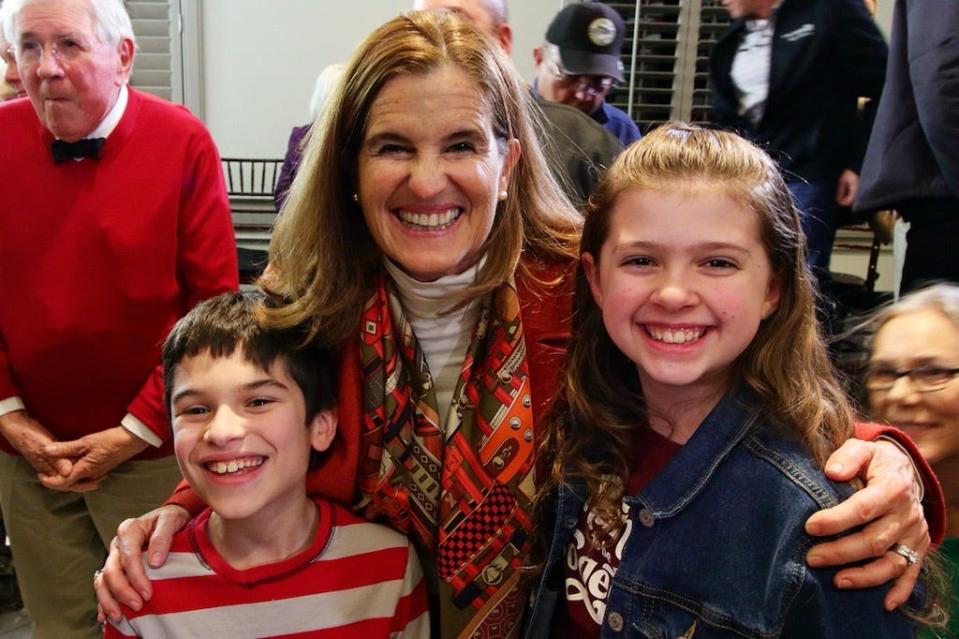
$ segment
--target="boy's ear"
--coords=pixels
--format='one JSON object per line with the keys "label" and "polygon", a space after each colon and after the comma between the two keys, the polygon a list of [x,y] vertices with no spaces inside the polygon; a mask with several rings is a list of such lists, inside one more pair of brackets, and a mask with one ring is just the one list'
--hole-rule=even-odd
{"label": "boy's ear", "polygon": [[338,421],[336,408],[332,407],[321,411],[315,416],[309,425],[311,446],[318,452],[322,452],[328,449],[332,442],[336,434]]}

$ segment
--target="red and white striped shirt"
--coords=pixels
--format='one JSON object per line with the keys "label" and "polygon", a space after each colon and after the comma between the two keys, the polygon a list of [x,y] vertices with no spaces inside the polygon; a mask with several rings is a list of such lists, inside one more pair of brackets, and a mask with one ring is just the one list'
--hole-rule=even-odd
{"label": "red and white striped shirt", "polygon": [[125,617],[117,624],[106,623],[104,636],[110,639],[133,637],[203,638],[285,637],[331,639],[362,637],[391,637],[404,638],[429,637],[429,620],[426,590],[416,553],[406,537],[384,526],[364,521],[340,506],[318,499],[319,518],[315,540],[307,549],[281,562],[242,570],[234,569],[217,553],[209,539],[206,526],[211,510],[206,510],[175,536],[169,557],[161,568],[147,570],[155,593],[140,612],[124,607]]}

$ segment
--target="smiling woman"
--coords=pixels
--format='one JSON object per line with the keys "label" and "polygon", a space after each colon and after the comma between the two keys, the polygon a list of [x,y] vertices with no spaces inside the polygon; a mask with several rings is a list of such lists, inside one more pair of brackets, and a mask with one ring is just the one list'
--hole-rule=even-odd
{"label": "smiling woman", "polygon": [[[362,45],[343,74],[347,80],[335,90],[323,124],[324,136],[308,147],[285,212],[275,230],[270,259],[275,275],[268,285],[296,302],[277,314],[285,322],[310,317],[322,337],[335,344],[353,335],[375,278],[382,272],[384,252],[415,278],[424,280],[459,273],[486,257],[473,282],[456,301],[483,296],[510,279],[517,269],[526,273],[536,260],[519,260],[522,251],[537,259],[568,261],[574,257],[580,218],[560,191],[545,164],[530,116],[528,92],[502,52],[488,43],[471,23],[447,12],[412,12],[381,27]],[[417,276],[418,266],[402,263],[399,244],[408,256],[437,249],[441,243],[423,244],[433,229],[400,229],[399,209],[416,205],[404,213],[407,222],[420,221],[420,215],[442,215],[455,214],[442,252],[451,263],[438,262]],[[416,259],[442,260],[425,254]],[[379,244],[386,238],[393,248]]]}
{"label": "smiling woman", "polygon": [[6,41],[3,34],[2,24],[3,20],[3,7],[0,5],[0,67],[3,71],[2,81],[0,79],[0,101],[26,96],[26,92],[23,89],[21,80],[17,70],[14,46]]}
{"label": "smiling woman", "polygon": [[[485,101],[479,99],[479,86],[463,71],[447,65],[424,76],[402,75],[388,81],[371,107],[364,143],[360,151],[358,176],[359,200],[369,232],[386,256],[419,281],[433,281],[445,275],[457,275],[478,262],[494,223],[498,202],[507,198],[510,174],[521,154],[519,141],[497,139],[491,127],[491,113]],[[424,82],[436,88],[423,92]]]}
{"label": "smiling woman", "polygon": [[959,286],[952,284],[938,284],[903,297],[898,303],[881,310],[869,323],[875,328],[865,385],[876,417],[902,428],[914,439],[940,479],[947,506],[946,538],[940,547],[952,585],[951,624],[945,636],[959,636],[959,505]]}
{"label": "smiling woman", "polygon": [[[879,318],[865,383],[873,407],[881,418],[901,427],[913,437],[928,460],[934,464],[959,456],[959,313],[959,287],[940,285],[902,299],[899,304],[890,308]],[[958,528],[951,533],[959,534]]]}
{"label": "smiling woman", "polygon": [[264,285],[291,301],[273,315],[282,324],[308,320],[321,340],[347,346],[340,368],[343,395],[357,398],[353,409],[340,407],[341,434],[317,480],[316,488],[349,501],[359,494],[359,509],[367,518],[385,520],[414,539],[424,555],[435,557],[432,576],[439,609],[433,609],[440,636],[469,634],[495,619],[509,634],[517,631],[523,602],[517,587],[520,567],[527,552],[536,417],[554,392],[570,298],[560,277],[572,267],[580,219],[551,178],[528,116],[528,93],[502,53],[467,22],[450,12],[413,12],[385,24],[358,49],[322,125],[324,133],[309,146],[271,244],[271,270]]}

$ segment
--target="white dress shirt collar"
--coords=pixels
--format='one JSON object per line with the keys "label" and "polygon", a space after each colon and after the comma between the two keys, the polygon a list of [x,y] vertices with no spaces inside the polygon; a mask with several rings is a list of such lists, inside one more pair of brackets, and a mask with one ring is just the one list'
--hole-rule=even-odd
{"label": "white dress shirt collar", "polygon": [[116,128],[125,112],[126,107],[128,103],[128,90],[125,83],[120,89],[118,96],[114,104],[101,121],[100,124],[85,138],[107,138]]}

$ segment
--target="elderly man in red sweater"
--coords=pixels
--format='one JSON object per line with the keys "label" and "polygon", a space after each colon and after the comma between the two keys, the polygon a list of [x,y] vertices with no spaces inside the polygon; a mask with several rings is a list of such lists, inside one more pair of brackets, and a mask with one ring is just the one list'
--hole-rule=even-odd
{"label": "elderly man in red sweater", "polygon": [[158,505],[175,486],[179,475],[172,454],[159,365],[159,345],[173,323],[200,300],[238,286],[235,244],[218,154],[205,127],[184,109],[127,87],[135,51],[131,22],[120,0],[5,0],[3,26],[29,99],[0,104],[0,176],[0,349],[0,504],[11,541],[24,600],[36,626],[35,638],[100,636],[90,579],[120,521]]}

